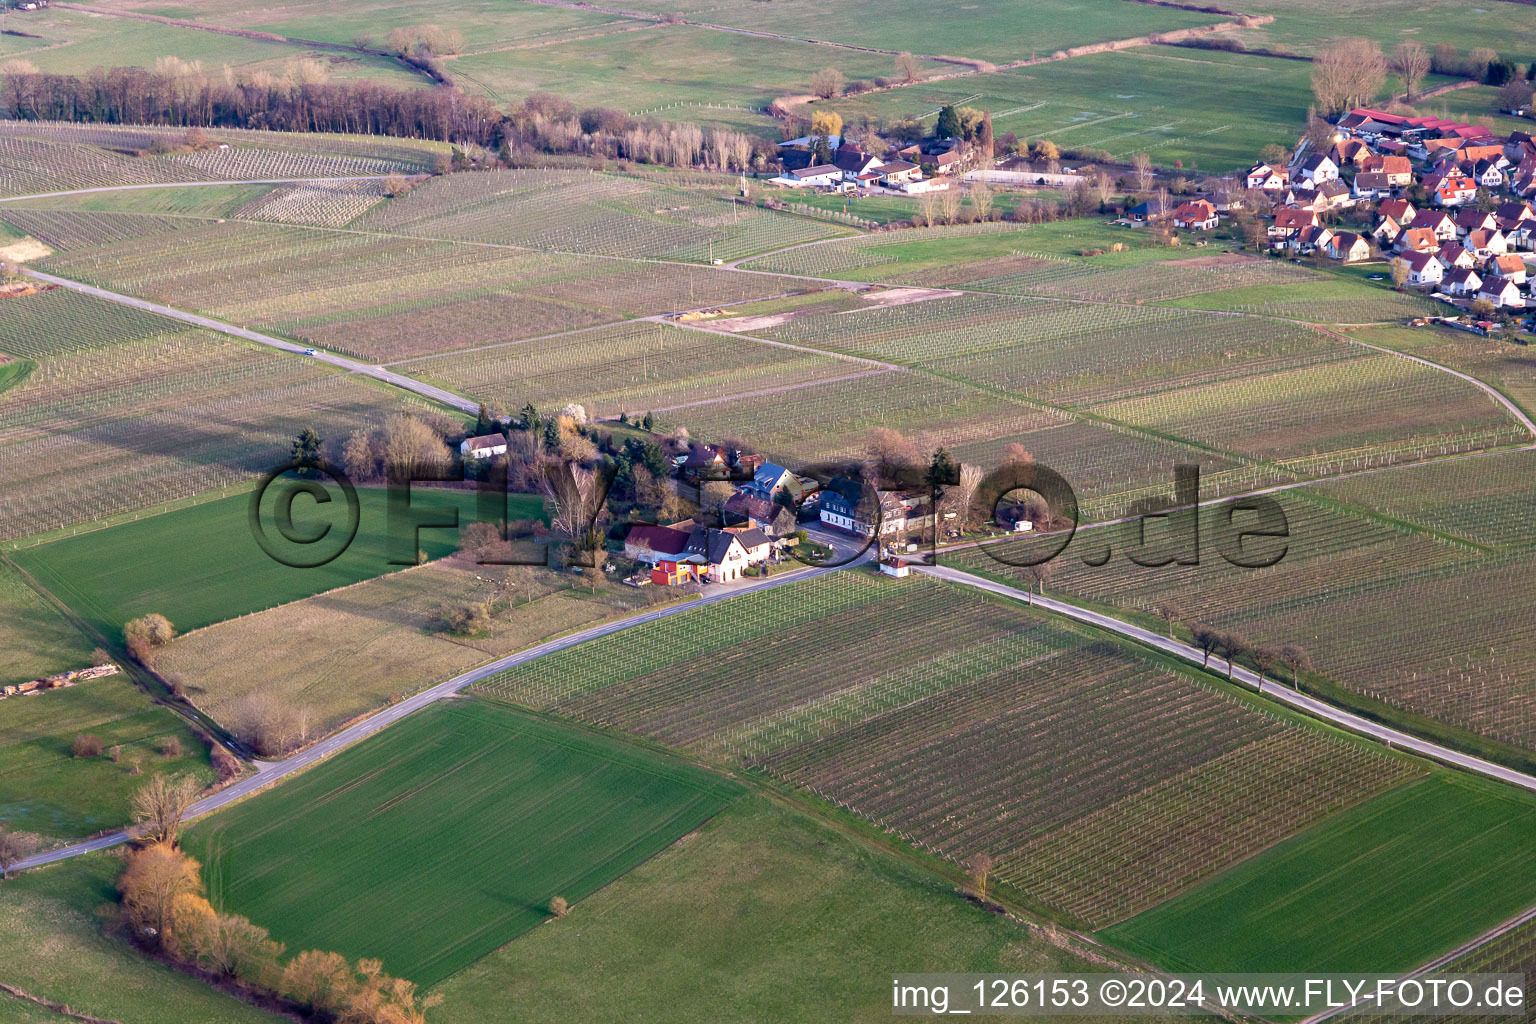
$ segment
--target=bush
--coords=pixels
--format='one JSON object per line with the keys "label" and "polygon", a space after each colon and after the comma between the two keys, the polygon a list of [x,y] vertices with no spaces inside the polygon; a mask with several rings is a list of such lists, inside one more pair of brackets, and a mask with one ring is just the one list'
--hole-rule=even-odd
{"label": "bush", "polygon": [[478,634],[489,629],[492,621],[490,602],[477,602],[454,609],[448,616],[448,623],[452,632],[466,636]]}
{"label": "bush", "polygon": [[224,782],[241,774],[241,767],[239,761],[226,749],[220,745],[214,745],[211,750],[211,763],[218,775],[219,781]]}
{"label": "bush", "polygon": [[120,763],[122,756],[122,749],[121,745],[114,745],[108,749],[107,753],[110,759],[115,763]]}
{"label": "bush", "polygon": [[180,757],[182,753],[181,743],[178,737],[174,736],[167,736],[162,739],[160,746],[160,751],[163,757],[170,758]]}
{"label": "bush", "polygon": [[92,734],[82,733],[75,736],[72,745],[72,753],[74,757],[88,757],[101,755],[103,748],[103,742],[99,737]]}
{"label": "bush", "polygon": [[551,899],[549,905],[550,914],[558,918],[562,918],[569,913],[569,909],[567,901],[563,897],[557,896]]}

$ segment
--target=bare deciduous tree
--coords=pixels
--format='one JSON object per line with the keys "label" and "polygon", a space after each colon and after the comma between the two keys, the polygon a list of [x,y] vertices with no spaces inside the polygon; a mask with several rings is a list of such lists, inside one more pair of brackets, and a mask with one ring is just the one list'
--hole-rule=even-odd
{"label": "bare deciduous tree", "polygon": [[977,853],[968,859],[966,863],[967,871],[967,881],[971,894],[980,902],[985,904],[988,896],[990,877],[993,867],[993,858],[985,853]]}
{"label": "bare deciduous tree", "polygon": [[1197,622],[1192,627],[1192,635],[1195,646],[1204,654],[1202,667],[1208,668],[1211,655],[1219,648],[1221,636],[1220,631],[1214,628]]}
{"label": "bare deciduous tree", "polygon": [[1293,682],[1293,689],[1299,690],[1299,670],[1311,670],[1312,665],[1309,653],[1302,647],[1292,644],[1287,644],[1280,649],[1280,658],[1292,672]]}
{"label": "bare deciduous tree", "polygon": [[135,933],[162,946],[168,946],[174,905],[178,897],[186,894],[197,895],[202,891],[198,862],[167,845],[157,843],[131,853],[126,868],[117,882],[125,920]]}
{"label": "bare deciduous tree", "polygon": [[10,870],[18,863],[29,855],[36,848],[37,840],[33,835],[15,831],[0,823],[0,878],[8,879]]}
{"label": "bare deciduous tree", "polygon": [[1430,70],[1431,61],[1429,53],[1424,46],[1415,40],[1407,40],[1398,44],[1393,53],[1392,68],[1402,80],[1406,102],[1412,102],[1419,85]]}
{"label": "bare deciduous tree", "polygon": [[1328,113],[1345,110],[1371,100],[1381,89],[1387,73],[1387,62],[1376,42],[1360,37],[1350,37],[1320,50],[1313,61],[1312,86],[1319,109]]}
{"label": "bare deciduous tree", "polygon": [[972,208],[978,221],[985,221],[989,218],[994,202],[994,198],[991,188],[982,180],[977,180],[970,186],[969,197]]}
{"label": "bare deciduous tree", "polygon": [[1174,625],[1184,617],[1184,612],[1181,606],[1176,601],[1169,600],[1159,603],[1154,610],[1167,623],[1168,635],[1171,639],[1174,634]]}
{"label": "bare deciduous tree", "polygon": [[841,71],[835,68],[829,67],[814,73],[810,76],[810,88],[815,95],[824,99],[835,98],[841,94],[844,86],[844,77]]}
{"label": "bare deciduous tree", "polygon": [[896,70],[907,83],[916,82],[919,72],[919,63],[916,57],[909,52],[902,52],[895,57]]}
{"label": "bare deciduous tree", "polygon": [[152,842],[174,848],[178,845],[184,817],[201,791],[200,783],[190,774],[155,775],[136,791],[131,798],[131,817],[133,822],[140,827],[142,836]]}

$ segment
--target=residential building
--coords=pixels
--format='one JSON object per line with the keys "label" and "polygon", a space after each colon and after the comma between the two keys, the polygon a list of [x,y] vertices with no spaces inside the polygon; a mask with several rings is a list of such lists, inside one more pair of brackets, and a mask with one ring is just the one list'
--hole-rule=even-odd
{"label": "residential building", "polygon": [[1173,211],[1173,221],[1176,227],[1187,230],[1211,230],[1219,225],[1219,216],[1213,204],[1203,198],[1183,203]]}
{"label": "residential building", "polygon": [[1488,263],[1486,269],[1487,274],[1505,279],[1517,284],[1525,284],[1527,279],[1527,264],[1519,255],[1510,253],[1493,257]]}
{"label": "residential building", "polygon": [[507,454],[507,438],[501,432],[467,438],[460,443],[460,452],[462,457],[479,460]]}
{"label": "residential building", "polygon": [[1365,238],[1355,232],[1340,232],[1333,235],[1327,242],[1325,248],[1326,254],[1329,258],[1349,263],[1367,259],[1371,254],[1370,244]]}
{"label": "residential building", "polygon": [[1446,269],[1434,253],[1410,252],[1401,256],[1408,268],[1407,282],[1413,285],[1422,286],[1437,285],[1442,279]]}
{"label": "residential building", "polygon": [[1488,301],[1501,308],[1524,308],[1525,298],[1518,285],[1508,278],[1495,276],[1486,279],[1476,293],[1476,299]]}
{"label": "residential building", "polygon": [[1325,154],[1314,154],[1304,159],[1296,169],[1296,177],[1298,181],[1317,182],[1330,181],[1339,179],[1339,166]]}
{"label": "residential building", "polygon": [[1440,290],[1449,295],[1463,297],[1474,296],[1483,283],[1483,278],[1472,268],[1457,268],[1451,270],[1444,275],[1440,283]]}

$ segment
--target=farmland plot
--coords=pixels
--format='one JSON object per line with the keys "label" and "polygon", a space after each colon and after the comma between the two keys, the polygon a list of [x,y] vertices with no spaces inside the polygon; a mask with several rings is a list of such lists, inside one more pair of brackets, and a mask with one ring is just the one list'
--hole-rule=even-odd
{"label": "farmland plot", "polygon": [[769,388],[782,388],[871,370],[867,365],[750,341],[722,334],[649,322],[607,327],[408,363],[402,371],[514,409],[530,401],[541,408],[579,401],[594,415],[612,416],[622,412],[669,409],[697,402],[723,401],[727,396]]}
{"label": "farmland plot", "polygon": [[5,658],[0,663],[0,686],[23,682],[71,669],[86,667],[91,661],[92,643],[50,604],[25,583],[18,573],[8,565],[0,563],[0,650],[5,650]]}
{"label": "farmland plot", "polygon": [[[925,579],[895,586],[843,573],[753,597],[772,614],[745,618],[707,607],[647,627],[645,644],[614,636],[512,669],[480,686],[496,696],[767,771],[847,807],[891,832],[957,861],[984,850],[999,857],[999,876],[1074,916],[1101,923],[1121,919],[1355,801],[1410,777],[1416,770],[1402,762],[1264,714],[1128,655],[1121,649],[1048,624],[1018,607]],[[1155,830],[1160,840],[1127,871],[1126,822]],[[758,669],[766,651],[781,668],[766,678]],[[1182,811],[1184,828],[1155,825]],[[1271,802],[1286,803],[1286,813],[1271,814]]]}
{"label": "farmland plot", "polygon": [[2,213],[5,221],[46,243],[51,249],[67,251],[109,244],[148,235],[163,234],[180,230],[187,226],[185,222],[165,217],[130,214],[101,214],[90,212],[35,210],[7,206]]}
{"label": "farmland plot", "polygon": [[376,180],[309,183],[281,186],[247,204],[234,213],[235,217],[283,223],[312,224],[340,227],[362,215],[385,196],[385,182]]}
{"label": "farmland plot", "polygon": [[38,367],[22,384],[0,393],[0,478],[8,497],[0,516],[0,537],[13,538],[142,508],[248,480],[283,458],[291,438],[308,425],[334,440],[405,405],[403,400],[380,387],[315,364],[63,289],[7,300],[0,307],[0,350],[36,361]]}
{"label": "farmland plot", "polygon": [[1304,474],[1402,462],[1522,440],[1525,433],[1504,409],[1477,388],[1440,371],[1391,356],[1375,355],[1342,362],[1300,367],[1228,383],[1204,385],[1094,406],[1093,412],[1119,421],[1171,433],[1197,442],[1272,461]]}
{"label": "farmland plot", "polygon": [[849,229],[734,203],[727,197],[700,189],[686,190],[635,177],[591,172],[523,170],[438,178],[361,218],[358,226],[421,236],[633,258],[654,258],[701,262],[709,258],[733,259],[784,245],[850,233]]}
{"label": "farmland plot", "polygon": [[[1527,683],[1536,664],[1536,616],[1521,580],[1533,571],[1528,551],[1483,553],[1465,542],[1441,540],[1401,522],[1387,521],[1335,503],[1324,507],[1297,493],[1280,498],[1290,526],[1283,559],[1264,569],[1239,569],[1214,552],[1223,528],[1215,511],[1204,518],[1202,564],[1144,570],[1123,559],[1134,538],[1117,530],[1082,533],[1059,561],[1051,586],[1065,594],[1148,613],[1169,599],[1182,605],[1187,620],[1238,631],[1254,644],[1298,644],[1308,651],[1317,672],[1355,691],[1473,732],[1529,748],[1536,747],[1536,694]],[[974,550],[957,555],[958,563],[996,575],[1016,576],[1018,571]],[[1079,541],[1085,553],[1111,543],[1118,554],[1103,568],[1087,567],[1077,559]]]}
{"label": "farmland plot", "polygon": [[[688,765],[478,702],[428,708],[293,780],[202,823],[188,834],[188,846],[202,859],[210,891],[230,909],[262,924],[291,948],[335,950],[349,957],[379,957],[388,973],[431,986],[542,922],[555,895],[576,903],[697,827],[740,794],[738,785]],[[428,842],[453,855],[423,856]]]}
{"label": "farmland plot", "polygon": [[858,379],[817,384],[782,393],[745,397],[727,404],[714,404],[667,412],[662,418],[669,425],[683,424],[697,437],[747,436],[763,451],[779,459],[803,464],[815,460],[862,456],[868,431],[879,426],[898,430],[925,451],[1020,433],[1070,421],[1065,415],[992,394],[966,384],[924,374],[898,371]]}

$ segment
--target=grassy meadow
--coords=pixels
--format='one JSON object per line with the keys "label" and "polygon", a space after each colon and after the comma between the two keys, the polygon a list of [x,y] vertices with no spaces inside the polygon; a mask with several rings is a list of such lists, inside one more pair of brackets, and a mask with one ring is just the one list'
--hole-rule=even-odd
{"label": "grassy meadow", "polygon": [[484,703],[455,701],[425,710],[283,785],[199,824],[189,834],[187,844],[202,861],[212,900],[269,928],[291,950],[316,948],[382,959],[386,971],[430,987],[548,919],[550,899],[559,895],[574,905],[696,828],[740,795],[737,785],[690,766]]}
{"label": "grassy meadow", "polygon": [[577,905],[569,918],[532,931],[437,986],[443,1002],[427,1012],[430,1024],[559,1024],[571,1020],[711,1024],[719,1020],[880,1022],[890,1018],[890,971],[1092,972],[1105,966],[1049,943],[1011,919],[983,911],[957,897],[953,884],[765,796],[749,795],[697,831]]}
{"label": "grassy meadow", "polygon": [[1228,971],[1349,971],[1395,973],[1405,971],[1503,921],[1536,899],[1536,797],[1483,780],[1439,772],[1353,808],[1263,853],[1190,892],[1104,931],[1101,936],[1170,969]]}
{"label": "grassy meadow", "polygon": [[[641,590],[606,581],[592,591],[585,580],[571,575],[474,565],[454,558],[395,573],[221,623],[180,638],[157,656],[156,669],[165,679],[180,686],[198,707],[227,726],[237,723],[244,700],[257,693],[276,695],[288,704],[310,708],[319,731],[491,659],[606,618],[625,615],[674,596],[653,588]],[[475,637],[451,634],[445,618],[454,608],[489,600],[496,607],[489,630]]]}
{"label": "grassy meadow", "polygon": [[[239,494],[14,551],[11,557],[63,601],[107,635],[117,635],[126,620],[151,613],[164,614],[183,632],[398,570],[390,561],[393,551],[410,559],[415,548],[408,527],[400,532],[404,544],[391,546],[385,490],[359,487],[359,526],[353,543],[337,559],[317,568],[293,568],[273,560],[254,539],[248,517],[251,494]],[[410,504],[430,514],[458,510],[462,526],[474,521],[478,494],[473,491],[415,489]],[[340,536],[346,520],[339,491],[332,486],[336,498],[325,509],[302,497],[293,504],[295,531],[308,534],[334,524],[334,536]],[[440,557],[458,548],[455,530],[423,529],[419,546],[429,559]],[[542,499],[509,495],[510,519],[541,517]],[[309,548],[285,548],[308,558]],[[276,526],[269,518],[267,530],[277,538]],[[280,487],[268,491],[270,504]]]}
{"label": "grassy meadow", "polygon": [[9,564],[0,563],[0,655],[0,686],[28,681],[71,669],[88,667],[94,645],[53,606],[35,592]]}
{"label": "grassy meadow", "polygon": [[[68,1005],[74,1012],[132,1024],[152,1021],[156,1024],[278,1024],[286,1018],[266,1013],[211,987],[204,982],[146,957],[120,936],[107,933],[100,909],[116,913],[115,882],[122,869],[122,859],[114,853],[96,853],[18,876],[0,884],[0,956],[5,963],[4,981],[37,997]],[[0,992],[0,1020],[58,1024],[65,1017]]]}
{"label": "grassy meadow", "polygon": [[[121,674],[31,696],[8,698],[0,703],[0,817],[15,828],[55,838],[81,838],[128,822],[130,797],[152,775],[190,771],[206,784],[214,781],[207,748],[178,715],[157,705]],[[73,756],[73,740],[82,733],[100,738],[102,751],[98,756]],[[166,742],[175,742],[174,753],[165,753]],[[120,748],[118,761],[110,755],[113,747]]]}

